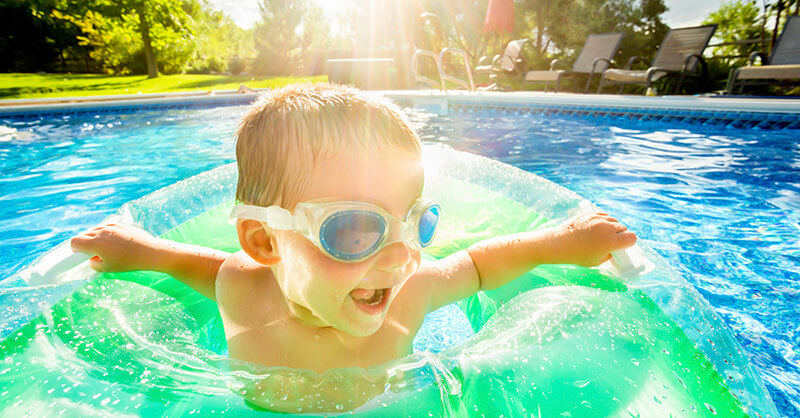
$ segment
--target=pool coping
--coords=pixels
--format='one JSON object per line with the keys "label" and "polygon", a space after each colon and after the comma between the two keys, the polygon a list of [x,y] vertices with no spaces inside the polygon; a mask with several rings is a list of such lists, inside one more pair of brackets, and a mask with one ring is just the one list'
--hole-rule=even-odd
{"label": "pool coping", "polygon": [[415,91],[392,90],[381,93],[394,98],[422,99],[429,98],[446,98],[450,101],[459,102],[467,100],[478,103],[498,103],[496,102],[523,104],[554,104],[578,106],[612,106],[624,108],[669,108],[699,110],[708,110],[710,106],[723,111],[737,111],[781,113],[800,113],[800,99],[770,98],[753,98],[714,96],[653,96],[631,95],[525,92],[474,92],[458,91],[442,92],[437,90]]}
{"label": "pool coping", "polygon": [[[627,95],[526,92],[481,92],[422,90],[385,90],[374,92],[389,97],[401,105],[414,107],[440,114],[489,110],[511,113],[539,113],[549,115],[566,115],[675,122],[706,125],[720,125],[741,128],[753,128],[769,130],[800,129],[800,100],[779,98],[753,98],[697,96],[659,96],[655,97]],[[185,109],[245,105],[252,103],[260,92],[270,89],[260,89],[241,93],[235,90],[167,93],[140,95],[97,96],[72,98],[24,99],[0,102],[0,120],[38,119],[43,116],[62,116],[88,114],[130,113],[141,110]]]}
{"label": "pool coping", "polygon": [[466,112],[489,110],[507,113],[532,113],[548,115],[577,116],[596,118],[689,123],[695,125],[709,125],[739,128],[753,128],[765,130],[800,129],[800,100],[789,99],[755,98],[750,99],[702,96],[663,96],[655,97],[624,95],[589,95],[569,93],[518,92],[478,92],[474,93],[460,92],[430,92],[388,91],[384,93],[402,104],[441,114],[453,111]]}
{"label": "pool coping", "polygon": [[182,92],[124,95],[27,99],[0,100],[0,118],[11,119],[28,119],[33,116],[77,114],[95,111],[99,113],[108,113],[112,111],[139,110],[184,107],[188,108],[197,107],[211,107],[242,104],[249,104],[257,97],[260,91],[265,91],[270,89],[250,89],[243,93],[236,90],[219,90],[195,92]]}

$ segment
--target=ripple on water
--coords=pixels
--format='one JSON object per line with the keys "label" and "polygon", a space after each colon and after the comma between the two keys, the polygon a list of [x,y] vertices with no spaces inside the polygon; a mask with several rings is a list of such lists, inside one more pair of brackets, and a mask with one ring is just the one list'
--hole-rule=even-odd
{"label": "ripple on water", "polygon": [[751,357],[783,415],[800,415],[800,367],[796,362],[800,329],[800,305],[796,304],[800,288],[800,183],[800,147],[797,143],[798,131],[765,131],[697,126],[676,129],[675,124],[632,121],[604,121],[599,124],[585,118],[522,115],[494,117],[489,111],[441,116],[434,125],[421,116],[417,122],[426,140],[446,143],[462,150],[481,154],[506,162],[559,183],[598,203],[601,207],[622,220],[694,285],[721,315]]}
{"label": "ripple on water", "polygon": [[[775,132],[650,122],[595,120],[588,118],[498,114],[485,112],[440,116],[412,110],[408,116],[424,141],[446,143],[456,148],[501,160],[559,183],[587,197],[623,221],[701,291],[734,332],[765,381],[781,412],[787,416],[800,415],[800,366],[796,357],[800,320],[797,301],[800,288],[800,154],[796,131]],[[171,110],[119,115],[73,116],[10,122],[7,127],[17,131],[0,139],[0,243],[3,247],[0,271],[5,278],[48,248],[99,221],[124,203],[181,179],[233,160],[233,133],[244,106],[187,111]]]}

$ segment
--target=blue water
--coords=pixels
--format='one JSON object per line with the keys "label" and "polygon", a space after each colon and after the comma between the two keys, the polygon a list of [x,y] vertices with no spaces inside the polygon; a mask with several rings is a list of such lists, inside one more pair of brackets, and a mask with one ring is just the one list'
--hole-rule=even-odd
{"label": "blue water", "polygon": [[[800,242],[800,131],[775,132],[631,121],[486,113],[455,114],[444,117],[409,110],[410,117],[425,141],[442,142],[512,164],[559,183],[594,201],[635,230],[644,241],[662,255],[698,289],[732,329],[762,377],[782,414],[800,416],[800,363],[798,339],[800,332]],[[39,121],[0,121],[0,125],[18,130],[14,134],[0,134],[0,259],[0,278],[11,275],[45,250],[103,219],[124,203],[181,179],[233,160],[233,133],[244,106],[199,110],[145,111],[136,114],[47,118]]]}
{"label": "blue water", "polygon": [[95,224],[114,212],[124,203],[182,179],[234,160],[232,135],[242,106],[187,111],[147,111],[135,114],[91,116],[66,116],[35,121],[13,122],[0,120],[0,125],[16,129],[16,133],[0,135],[0,243],[3,249],[0,259],[0,279],[8,276],[33,260],[39,253]]}
{"label": "blue water", "polygon": [[622,120],[510,115],[485,112],[456,114],[441,118],[422,113],[411,113],[424,141],[442,142],[463,150],[491,157],[539,175],[564,186],[593,201],[626,224],[682,274],[705,297],[734,332],[766,384],[781,414],[800,417],[800,296],[800,131],[776,132]]}

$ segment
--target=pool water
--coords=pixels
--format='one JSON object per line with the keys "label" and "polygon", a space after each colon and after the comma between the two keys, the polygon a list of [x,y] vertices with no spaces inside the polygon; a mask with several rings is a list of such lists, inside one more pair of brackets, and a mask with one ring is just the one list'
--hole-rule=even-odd
{"label": "pool water", "polygon": [[800,416],[800,305],[800,239],[800,131],[765,131],[621,120],[498,114],[492,112],[475,112],[440,117],[422,113],[412,114],[424,141],[436,141],[511,164],[562,185],[597,203],[632,229],[697,288],[732,329],[762,377],[780,412],[788,416]]}
{"label": "pool water", "polygon": [[[548,178],[587,197],[627,224],[683,274],[703,295],[728,324],[758,370],[782,415],[800,415],[800,359],[797,355],[800,311],[796,303],[800,289],[800,189],[800,148],[797,131],[758,131],[622,120],[499,114],[494,112],[456,113],[442,117],[409,109],[409,114],[424,141],[447,143],[456,148],[486,155]],[[187,177],[233,160],[233,131],[244,106],[197,110],[145,111],[133,114],[47,118],[37,121],[0,121],[17,132],[0,136],[0,245],[5,249],[0,256],[0,277],[7,277],[31,261],[43,251],[102,220],[126,202]]]}

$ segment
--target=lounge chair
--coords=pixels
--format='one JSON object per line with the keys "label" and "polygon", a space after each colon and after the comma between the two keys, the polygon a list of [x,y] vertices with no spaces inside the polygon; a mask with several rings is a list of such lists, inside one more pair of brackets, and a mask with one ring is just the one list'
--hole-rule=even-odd
{"label": "lounge chair", "polygon": [[523,46],[530,41],[527,39],[511,40],[507,45],[502,55],[495,55],[493,59],[489,62],[489,57],[485,56],[480,58],[478,64],[475,68],[476,74],[489,74],[490,78],[493,82],[488,88],[496,88],[497,84],[496,80],[498,75],[502,75],[516,77],[521,77],[524,72],[524,60],[522,57]]}
{"label": "lounge chair", "polygon": [[557,59],[552,61],[549,71],[529,71],[524,75],[523,84],[541,82],[545,82],[545,92],[547,92],[551,81],[556,83],[554,92],[558,92],[562,78],[579,74],[588,74],[588,79],[584,89],[584,94],[588,90],[593,74],[601,73],[611,65],[611,61],[616,53],[623,37],[623,33],[617,32],[616,33],[594,34],[588,37],[571,70],[557,70],[556,67],[561,61]]}
{"label": "lounge chair", "polygon": [[[625,69],[608,69],[603,72],[597,92],[599,93],[607,83],[620,84],[620,94],[626,84],[645,85],[649,90],[653,82],[667,75],[680,76],[675,91],[679,90],[686,75],[695,75],[698,64],[702,65],[700,75],[704,77],[708,75],[708,67],[702,55],[717,27],[716,24],[693,27],[671,29],[660,46],[652,63],[641,57],[635,56],[630,58],[626,65]],[[638,61],[644,61],[650,67],[646,70],[631,70],[632,65]]]}
{"label": "lounge chair", "polygon": [[[771,53],[769,59],[765,60],[763,54],[756,52],[750,55],[748,66],[738,68],[732,71],[727,88],[727,93],[731,95],[738,86],[740,95],[745,85],[759,85],[763,84],[776,85],[796,84],[800,78],[800,16],[791,16],[786,22],[782,33]],[[760,57],[762,65],[757,67],[753,65],[757,57]]]}

